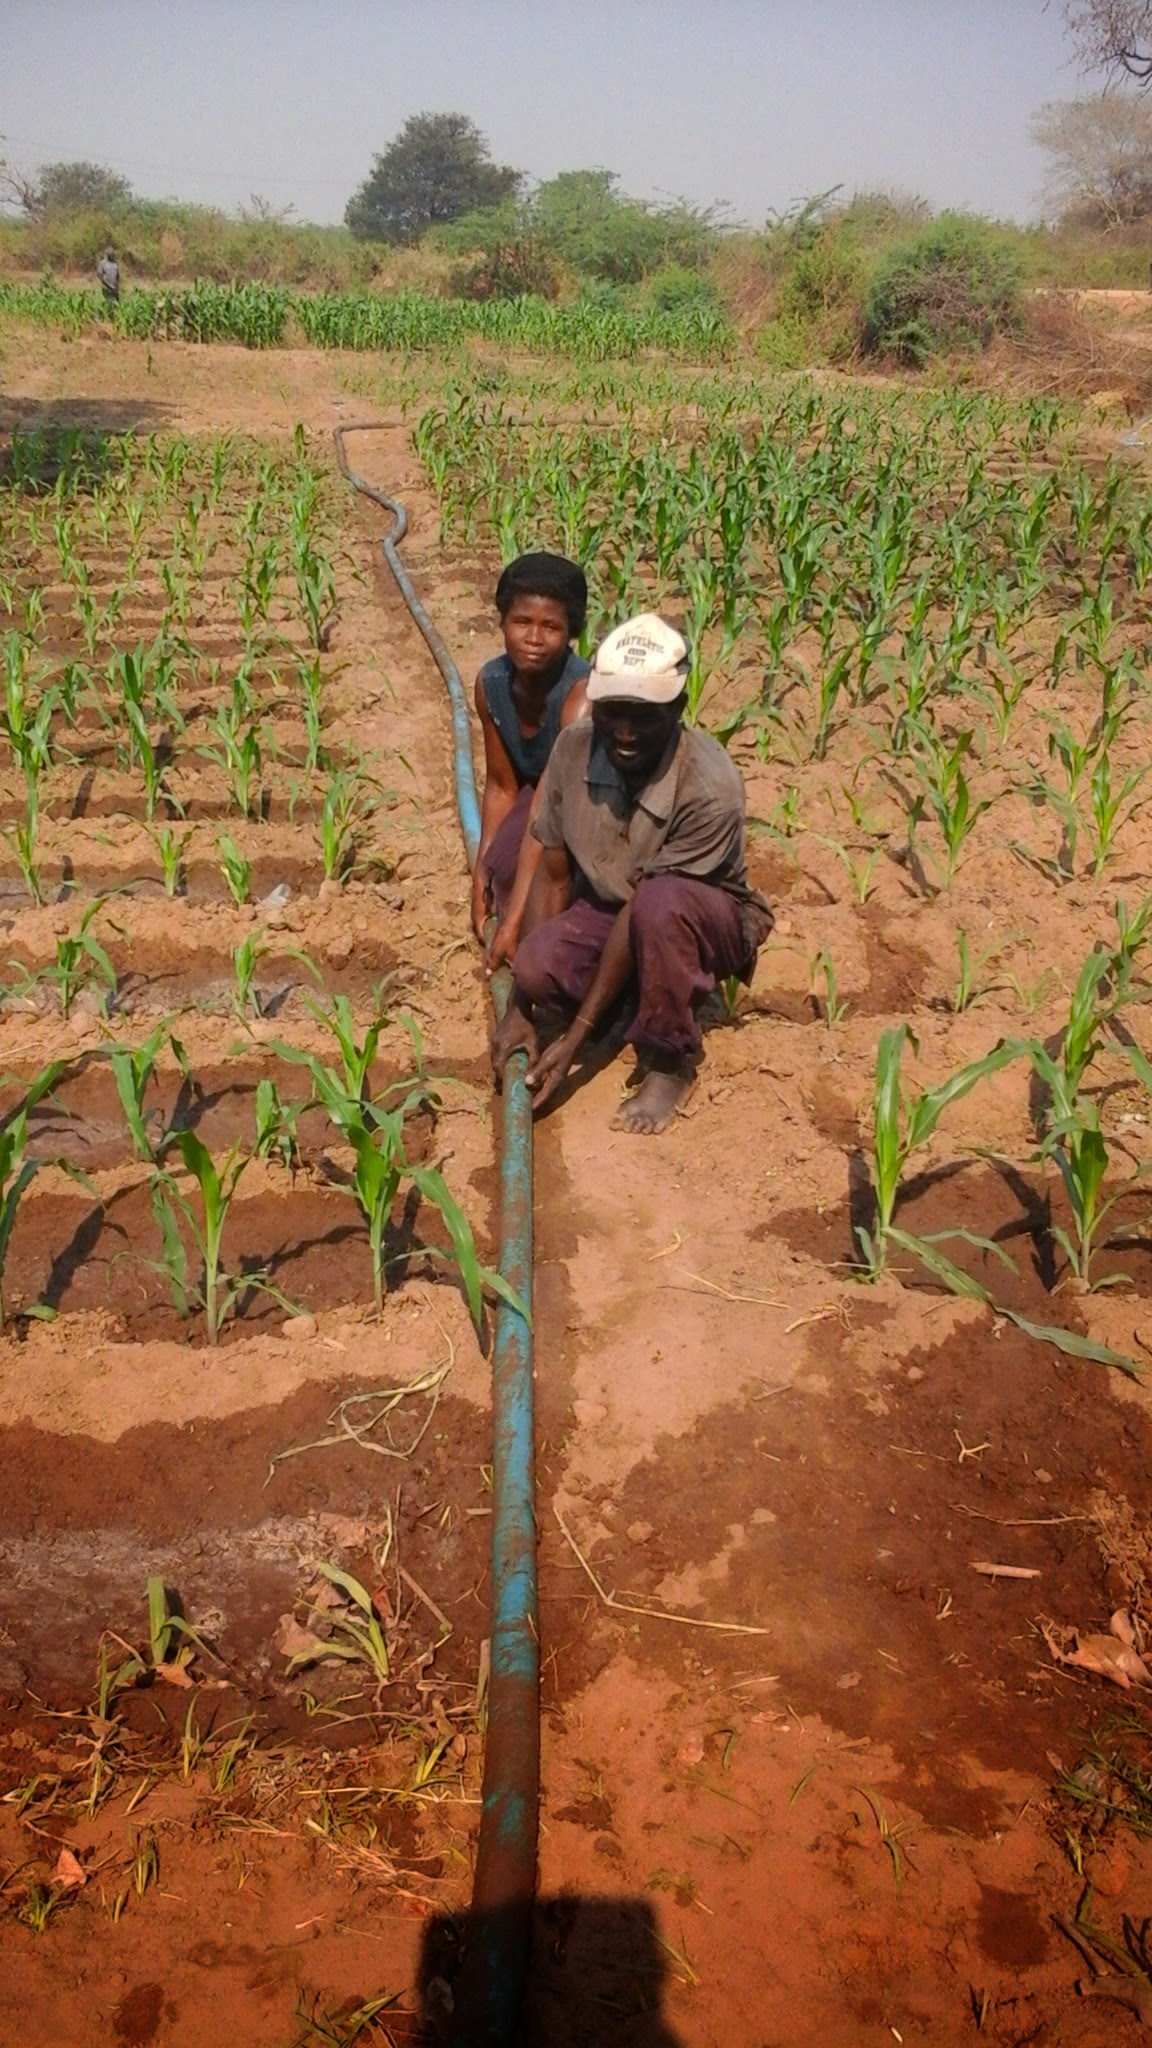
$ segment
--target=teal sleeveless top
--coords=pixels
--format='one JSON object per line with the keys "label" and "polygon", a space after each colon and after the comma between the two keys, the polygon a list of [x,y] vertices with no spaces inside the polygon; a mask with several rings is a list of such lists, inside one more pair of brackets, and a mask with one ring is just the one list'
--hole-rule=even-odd
{"label": "teal sleeveless top", "polygon": [[563,669],[548,695],[541,727],[532,737],[525,736],[521,728],[512,693],[513,670],[507,653],[496,656],[482,667],[480,676],[485,702],[521,785],[539,783],[560,728],[563,706],[572,689],[590,673],[590,663],[569,649]]}

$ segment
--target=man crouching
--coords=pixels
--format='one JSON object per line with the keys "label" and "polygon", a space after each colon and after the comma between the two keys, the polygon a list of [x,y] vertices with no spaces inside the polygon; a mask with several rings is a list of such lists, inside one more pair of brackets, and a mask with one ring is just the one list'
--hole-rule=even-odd
{"label": "man crouching", "polygon": [[[626,1035],[638,1054],[633,1086],[612,1127],[649,1135],[665,1130],[691,1089],[701,1055],[700,1004],[729,975],[750,981],[758,947],[772,927],[772,911],[746,880],[743,779],[718,741],[683,722],[687,652],[682,636],[656,615],[645,614],[620,625],[602,642],[586,687],[590,715],[559,733],[542,782],[531,831],[544,849],[534,876],[512,969],[514,993],[493,1041],[493,1061],[499,1075],[512,1051],[526,1048],[537,1109],[553,1098],[585,1044],[625,1001],[632,1015]],[[539,1008],[576,1012],[561,1033],[541,1051],[536,1020]]]}

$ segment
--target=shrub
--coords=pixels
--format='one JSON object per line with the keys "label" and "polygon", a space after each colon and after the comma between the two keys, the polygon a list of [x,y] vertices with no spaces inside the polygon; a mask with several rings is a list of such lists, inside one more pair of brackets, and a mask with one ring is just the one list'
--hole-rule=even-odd
{"label": "shrub", "polygon": [[862,343],[866,351],[890,356],[900,362],[920,368],[933,354],[959,349],[987,346],[997,331],[1018,323],[1021,273],[1014,247],[993,226],[962,215],[945,213],[909,241],[895,247],[880,260],[869,285],[864,308]]}
{"label": "shrub", "polygon": [[646,300],[654,311],[676,315],[700,306],[714,307],[718,305],[718,298],[714,284],[708,276],[679,263],[670,262],[657,269],[648,281]]}
{"label": "shrub", "polygon": [[488,252],[478,254],[471,263],[454,271],[449,279],[449,290],[452,295],[474,300],[507,299],[535,296],[550,300],[557,296],[558,280],[556,268],[536,237],[523,235],[498,244]]}
{"label": "shrub", "polygon": [[771,370],[785,372],[799,370],[811,364],[814,359],[814,346],[811,331],[794,318],[775,318],[758,327],[755,338],[755,352],[758,360]]}

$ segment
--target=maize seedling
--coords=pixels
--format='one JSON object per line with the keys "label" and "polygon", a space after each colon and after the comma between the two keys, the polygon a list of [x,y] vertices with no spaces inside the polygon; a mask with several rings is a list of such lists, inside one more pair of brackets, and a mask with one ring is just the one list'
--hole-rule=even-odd
{"label": "maize seedling", "polygon": [[331,774],[324,796],[321,815],[321,849],[325,879],[344,881],[366,863],[356,863],[355,857],[358,835],[378,807],[379,798],[368,797],[366,781],[359,768],[343,767]]}
{"label": "maize seedling", "polygon": [[[824,1020],[830,1031],[843,1019],[847,1008],[847,1001],[839,998],[834,963],[830,952],[824,947],[818,951],[809,962],[809,979],[813,992],[813,1002],[818,1006],[822,1000]],[[822,999],[815,993],[818,978],[823,980],[823,995]]]}
{"label": "maize seedling", "polygon": [[175,898],[185,880],[183,869],[184,856],[194,834],[190,827],[177,838],[170,827],[165,827],[157,832],[148,834],[161,864],[163,888],[165,896],[170,899]]}
{"label": "maize seedling", "polygon": [[55,987],[62,1019],[68,1020],[77,997],[84,988],[96,989],[102,1010],[106,1010],[109,997],[115,995],[118,985],[118,975],[106,951],[89,928],[106,901],[106,896],[99,896],[88,906],[75,933],[66,935],[56,941],[54,963],[25,978],[29,988],[42,980]]}
{"label": "maize seedling", "polygon": [[[200,1190],[200,1211],[198,1215],[170,1172],[157,1168],[151,1186],[152,1208],[161,1235],[162,1261],[179,1314],[187,1315],[194,1306],[203,1307],[208,1344],[217,1344],[220,1327],[239,1299],[252,1289],[268,1294],[291,1314],[295,1307],[271,1284],[262,1270],[231,1277],[222,1265],[222,1239],[239,1181],[252,1159],[273,1142],[274,1134],[258,1129],[254,1152],[245,1152],[237,1140],[230,1146],[219,1168],[195,1132],[184,1130],[173,1135],[185,1168]],[[182,1220],[199,1257],[200,1273],[194,1280],[190,1275],[188,1256],[180,1226]]]}
{"label": "maize seedling", "polygon": [[170,1605],[167,1589],[162,1575],[154,1574],[148,1577],[146,1588],[149,1622],[150,1651],[153,1669],[159,1671],[170,1669],[185,1670],[198,1653],[207,1653],[207,1647],[198,1631],[186,1618]]}
{"label": "maize seedling", "polygon": [[[70,1066],[67,1060],[56,1060],[48,1064],[30,1085],[18,1107],[8,1116],[0,1130],[0,1331],[4,1330],[7,1313],[3,1285],[8,1252],[22,1197],[35,1175],[46,1165],[56,1166],[91,1192],[91,1185],[84,1173],[62,1157],[27,1157],[28,1130],[27,1124],[30,1111],[52,1091]],[[44,1305],[34,1304],[20,1311],[25,1316],[49,1320],[56,1312]]]}
{"label": "maize seedling", "polygon": [[965,1292],[966,1277],[937,1248],[938,1244],[957,1237],[1010,1263],[997,1246],[962,1229],[934,1233],[928,1238],[910,1235],[894,1223],[894,1214],[907,1161],[930,1139],[945,1109],[968,1093],[979,1081],[1019,1056],[1023,1048],[1016,1042],[1002,1040],[982,1059],[966,1064],[936,1088],[905,1099],[901,1086],[901,1056],[906,1043],[918,1050],[916,1039],[907,1023],[882,1032],[877,1054],[873,1117],[872,1189],[876,1208],[872,1232],[858,1224],[855,1232],[870,1278],[885,1270],[892,1245],[915,1255],[937,1277]]}
{"label": "maize seedling", "polygon": [[182,1044],[172,1033],[170,1019],[164,1019],[154,1030],[147,1040],[137,1048],[112,1047],[109,1059],[135,1156],[145,1163],[152,1164],[164,1146],[166,1134],[162,1132],[154,1142],[148,1131],[148,1115],[144,1107],[145,1097],[161,1051],[168,1046],[186,1082],[190,1079],[188,1060]]}
{"label": "maize seedling", "polygon": [[381,1687],[389,1682],[391,1675],[389,1650],[371,1595],[353,1575],[330,1563],[319,1561],[317,1568],[326,1580],[346,1597],[347,1606],[333,1608],[327,1605],[312,1608],[309,1614],[322,1620],[332,1632],[323,1638],[314,1635],[288,1659],[285,1676],[290,1676],[300,1669],[331,1658],[364,1663]]}
{"label": "maize seedling", "polygon": [[243,906],[250,899],[252,870],[251,863],[241,853],[232,837],[224,832],[217,836],[217,847],[220,857],[220,866],[233,899],[238,906]]}

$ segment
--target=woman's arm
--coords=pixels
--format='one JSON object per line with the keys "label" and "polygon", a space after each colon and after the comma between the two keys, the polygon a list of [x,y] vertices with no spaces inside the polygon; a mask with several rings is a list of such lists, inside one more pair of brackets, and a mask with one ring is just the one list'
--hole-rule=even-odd
{"label": "woman's arm", "polygon": [[[537,785],[529,812],[513,885],[504,917],[489,952],[488,970],[491,974],[501,963],[510,962],[520,941],[528,898],[543,848],[533,835],[532,827],[540,808],[543,779]],[[569,692],[561,711],[560,730],[591,714],[586,697],[585,682],[582,678]]]}
{"label": "woman's arm", "polygon": [[473,875],[471,915],[474,932],[482,943],[487,915],[489,887],[483,868],[483,857],[501,825],[515,804],[520,787],[510,758],[489,711],[481,677],[478,673],[475,684],[474,699],[483,737],[485,760],[485,783],[481,808],[481,834]]}
{"label": "woman's arm", "polygon": [[560,723],[561,730],[583,718],[591,715],[586,694],[587,678],[582,678],[575,683],[565,699],[561,710]]}

